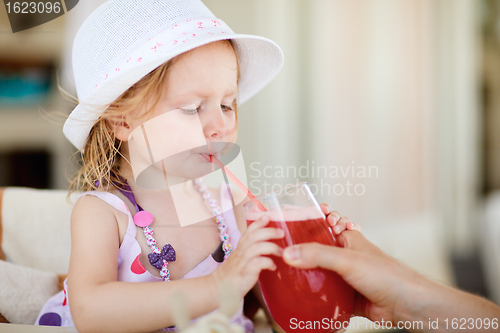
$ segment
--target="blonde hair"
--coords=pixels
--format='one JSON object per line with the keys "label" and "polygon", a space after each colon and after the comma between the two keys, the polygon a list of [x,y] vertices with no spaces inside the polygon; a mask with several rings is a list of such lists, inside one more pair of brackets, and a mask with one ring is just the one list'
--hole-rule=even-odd
{"label": "blonde hair", "polygon": [[[170,60],[155,69],[127,90],[110,105],[93,126],[86,141],[83,151],[77,151],[73,156],[73,160],[78,159],[76,176],[70,182],[69,194],[75,191],[104,190],[110,186],[123,187],[123,177],[120,172],[119,165],[123,156],[120,151],[121,141],[114,136],[114,132],[108,120],[123,117],[137,109],[143,109],[147,111],[140,117],[145,117],[151,114],[163,96],[167,73],[172,60]],[[240,69],[239,60],[235,49],[230,40],[222,40],[231,46],[236,55],[238,75],[236,79],[239,83]],[[236,125],[231,138],[237,134],[238,125],[237,106],[235,100],[232,106],[236,116]]]}

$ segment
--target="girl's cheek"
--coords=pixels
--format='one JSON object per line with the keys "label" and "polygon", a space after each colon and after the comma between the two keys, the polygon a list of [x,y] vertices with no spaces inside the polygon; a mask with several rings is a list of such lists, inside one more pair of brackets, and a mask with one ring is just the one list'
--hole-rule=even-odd
{"label": "girl's cheek", "polygon": [[228,126],[228,131],[229,135],[228,142],[230,142],[234,143],[236,140],[237,134],[236,127],[236,123],[235,119],[233,119],[230,126]]}
{"label": "girl's cheek", "polygon": [[228,115],[227,113],[229,119],[230,119],[232,126],[235,127],[236,123],[236,115],[235,111],[230,111],[229,113],[228,111]]}

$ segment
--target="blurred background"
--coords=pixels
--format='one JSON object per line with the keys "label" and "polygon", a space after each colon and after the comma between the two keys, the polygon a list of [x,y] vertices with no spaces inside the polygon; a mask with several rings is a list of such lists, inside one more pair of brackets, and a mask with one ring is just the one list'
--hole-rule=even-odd
{"label": "blurred background", "polygon": [[[239,108],[240,124],[238,142],[242,148],[250,190],[258,193],[271,190],[273,185],[308,181],[320,202],[328,202],[333,208],[362,226],[364,234],[384,250],[432,279],[484,295],[500,303],[500,187],[500,0],[204,0],[205,4],[236,32],[262,35],[276,41],[285,53],[285,65],[274,81],[255,97]],[[4,7],[0,6],[0,185],[66,189],[73,170],[70,158],[74,151],[62,134],[62,118],[54,120],[45,111],[68,114],[72,107],[61,95],[58,86],[75,95],[71,67],[71,42],[79,26],[88,14],[103,1],[85,0],[66,15],[38,27],[12,34]]]}

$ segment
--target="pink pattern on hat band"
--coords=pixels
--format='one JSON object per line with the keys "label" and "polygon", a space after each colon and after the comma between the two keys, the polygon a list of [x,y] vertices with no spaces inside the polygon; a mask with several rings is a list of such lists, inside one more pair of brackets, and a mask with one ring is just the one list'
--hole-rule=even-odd
{"label": "pink pattern on hat band", "polygon": [[159,42],[158,42],[152,47],[150,48],[154,50],[155,53],[158,49],[158,48],[163,47],[161,46],[165,45]]}
{"label": "pink pattern on hat band", "polygon": [[[149,57],[155,57],[154,54],[162,53],[161,47],[165,45],[177,46],[186,44],[197,38],[201,38],[205,35],[225,34],[231,32],[230,28],[221,21],[209,18],[205,19],[192,20],[190,19],[180,23],[174,24],[168,30],[163,32],[156,36],[149,38],[141,52],[132,53],[122,62],[117,64],[120,70],[113,71],[113,73],[121,71],[126,71],[130,68],[134,67],[136,63],[140,63],[144,61],[149,61]],[[198,33],[193,33],[193,29],[203,29],[198,31]],[[138,59],[132,63],[131,59]],[[172,29],[179,30],[181,31],[172,31]],[[111,79],[112,75],[108,78]]]}

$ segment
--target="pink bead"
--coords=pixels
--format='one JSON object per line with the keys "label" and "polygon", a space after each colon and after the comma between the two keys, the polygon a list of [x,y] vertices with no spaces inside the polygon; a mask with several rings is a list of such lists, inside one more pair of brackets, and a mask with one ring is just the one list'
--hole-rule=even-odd
{"label": "pink bead", "polygon": [[153,222],[153,218],[152,214],[146,211],[140,211],[134,215],[133,219],[135,224],[140,227],[144,227],[148,226]]}

